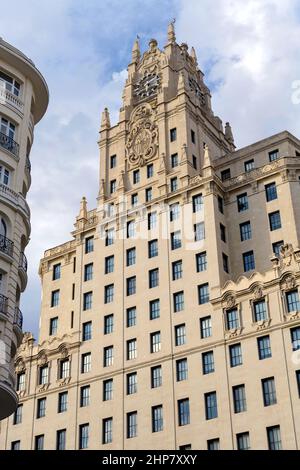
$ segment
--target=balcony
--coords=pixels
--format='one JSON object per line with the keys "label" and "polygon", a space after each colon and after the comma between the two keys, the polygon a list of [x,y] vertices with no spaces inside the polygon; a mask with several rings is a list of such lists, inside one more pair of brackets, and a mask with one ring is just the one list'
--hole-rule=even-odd
{"label": "balcony", "polygon": [[2,313],[6,315],[7,314],[8,302],[8,298],[6,297],[2,294],[0,294],[0,313]]}
{"label": "balcony", "polygon": [[0,252],[4,253],[6,255],[13,257],[13,251],[14,243],[3,235],[0,235]]}
{"label": "balcony", "polygon": [[16,325],[21,329],[22,329],[23,323],[23,315],[21,311],[18,307],[15,307],[14,324],[15,325]]}
{"label": "balcony", "polygon": [[31,164],[30,160],[28,156],[26,156],[25,170],[29,172],[30,174],[31,170]]}
{"label": "balcony", "polygon": [[17,157],[19,156],[19,144],[12,139],[12,138],[1,132],[0,133],[0,147],[1,147],[10,152]]}
{"label": "balcony", "polygon": [[26,256],[22,251],[20,254],[19,264],[19,268],[23,270],[25,272],[27,272],[27,269],[28,265]]}
{"label": "balcony", "polygon": [[21,193],[17,193],[10,188],[6,185],[0,183],[0,199],[1,199],[6,203],[13,206],[14,209],[19,209],[29,220],[30,214],[30,210],[28,205],[25,199],[22,195]]}
{"label": "balcony", "polygon": [[7,104],[15,108],[22,113],[24,109],[24,105],[20,98],[4,88],[0,87],[0,102]]}

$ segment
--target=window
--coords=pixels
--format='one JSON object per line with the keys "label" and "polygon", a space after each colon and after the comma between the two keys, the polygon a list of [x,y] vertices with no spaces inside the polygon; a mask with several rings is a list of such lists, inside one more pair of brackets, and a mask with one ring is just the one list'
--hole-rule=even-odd
{"label": "window", "polygon": [[114,317],[114,315],[113,314],[109,314],[104,317],[104,335],[113,333]]}
{"label": "window", "polygon": [[182,260],[179,260],[172,263],[172,278],[173,280],[177,280],[182,278]]}
{"label": "window", "polygon": [[192,157],[193,164],[193,168],[196,169],[197,169],[197,158],[194,154]]}
{"label": "window", "polygon": [[216,392],[209,392],[204,395],[205,403],[205,408],[206,420],[214,419],[218,417],[217,402],[217,397]]}
{"label": "window", "polygon": [[196,138],[194,130],[191,129],[191,140],[194,145],[196,141]]}
{"label": "window", "polygon": [[233,397],[234,414],[235,413],[239,413],[243,412],[247,410],[246,403],[245,389],[245,385],[240,385],[232,387]]}
{"label": "window", "polygon": [[178,188],[178,181],[177,177],[174,177],[170,179],[170,191],[173,192],[177,190]]}
{"label": "window", "polygon": [[136,325],[136,307],[129,307],[131,308],[127,308],[127,327],[131,327]]}
{"label": "window", "polygon": [[113,418],[111,417],[109,418],[107,418],[103,419],[102,426],[102,444],[107,444],[112,443],[113,439]]}
{"label": "window", "polygon": [[44,365],[39,368],[39,385],[43,385],[48,383],[49,381],[49,369],[48,365]]}
{"label": "window", "polygon": [[21,446],[21,441],[19,440],[17,441],[13,441],[11,444],[11,450],[16,451],[16,450],[20,450]]}
{"label": "window", "polygon": [[196,268],[197,272],[201,272],[206,270],[207,268],[207,256],[206,252],[204,252],[196,254]]}
{"label": "window", "polygon": [[172,154],[171,157],[171,167],[173,168],[177,167],[179,163],[178,158],[178,154],[176,153],[174,154]]}
{"label": "window", "polygon": [[223,253],[222,254],[223,268],[226,273],[229,273],[229,260],[227,255]]}
{"label": "window", "polygon": [[204,304],[209,302],[209,284],[207,283],[203,284],[198,286],[198,300],[199,304]]}
{"label": "window", "polygon": [[232,367],[236,367],[243,364],[242,353],[241,344],[239,343],[232,345],[229,346],[230,366]]}
{"label": "window", "polygon": [[137,393],[137,373],[135,372],[133,373],[127,374],[127,395],[131,395]]}
{"label": "window", "polygon": [[267,427],[267,431],[268,445],[269,450],[281,450],[282,448],[281,435],[280,430],[280,426],[274,426],[270,427]]}
{"label": "window", "polygon": [[276,242],[272,244],[272,247],[274,255],[278,257],[280,256],[280,250],[282,246],[284,243],[284,241],[282,240],[277,242]]}
{"label": "window", "polygon": [[132,339],[127,341],[127,360],[131,360],[136,358],[137,356],[137,341],[136,339]]}
{"label": "window", "polygon": [[52,291],[51,296],[51,307],[55,307],[59,305],[59,301],[60,291],[58,290],[54,290],[56,291]]}
{"label": "window", "polygon": [[255,262],[254,253],[251,249],[251,251],[244,253],[243,254],[243,263],[244,271],[247,272],[255,269]]}
{"label": "window", "polygon": [[188,363],[186,358],[182,359],[180,359],[176,361],[176,378],[177,382],[183,381],[188,379]]}
{"label": "window", "polygon": [[149,302],[150,320],[152,320],[156,319],[160,317],[160,300],[158,299],[156,299]]}
{"label": "window", "polygon": [[114,214],[114,203],[108,203],[106,206],[106,216],[108,217],[112,217]]}
{"label": "window", "polygon": [[214,356],[213,351],[208,351],[210,352],[202,353],[202,366],[203,374],[206,375],[214,372],[215,371],[214,362]]}
{"label": "window", "polygon": [[266,304],[265,300],[260,300],[262,301],[257,301],[253,302],[254,321],[256,322],[260,321],[268,319],[267,318],[267,313]]}
{"label": "window", "polygon": [[54,317],[56,318],[51,318],[50,320],[49,335],[52,336],[56,335],[57,334],[58,326],[58,317]]}
{"label": "window", "polygon": [[114,243],[114,228],[110,228],[105,231],[105,245],[108,246],[113,245]]}
{"label": "window", "polygon": [[184,310],[184,292],[182,291],[179,292],[175,293],[174,292],[173,297],[174,311],[175,313],[180,311]]}
{"label": "window", "polygon": [[299,311],[300,309],[300,304],[298,290],[296,289],[286,293],[286,295],[287,309],[290,314],[290,312]]}
{"label": "window", "polygon": [[148,257],[151,258],[158,256],[158,240],[155,239],[148,242]]}
{"label": "window", "polygon": [[157,405],[159,406],[153,406],[152,409],[152,431],[153,433],[163,431],[163,406],[161,405]]}
{"label": "window", "polygon": [[162,370],[161,366],[156,366],[151,368],[151,388],[157,388],[161,386],[162,386]]}
{"label": "window", "polygon": [[110,183],[110,194],[111,194],[115,193],[116,189],[116,180],[114,179],[115,180],[111,180]]}
{"label": "window", "polygon": [[146,188],[145,193],[145,198],[146,202],[150,202],[152,199],[152,188]]}
{"label": "window", "polygon": [[220,196],[218,196],[218,208],[219,212],[223,214],[224,212],[224,201],[222,197]]}
{"label": "window", "polygon": [[68,393],[69,392],[60,392],[58,396],[58,413],[66,412],[67,411]]}
{"label": "window", "polygon": [[83,424],[79,426],[79,449],[84,449],[88,448],[89,444],[89,424]]}
{"label": "window", "polygon": [[274,231],[281,228],[281,220],[280,211],[276,211],[274,212],[269,214],[269,220],[270,230],[273,231]]}
{"label": "window", "polygon": [[84,311],[88,310],[92,308],[92,298],[93,294],[92,292],[88,292],[83,294],[83,309]]}
{"label": "window", "polygon": [[154,173],[154,168],[153,164],[149,164],[148,166],[147,164],[147,178],[152,178]]}
{"label": "window", "polygon": [[156,212],[151,212],[153,213],[148,213],[148,230],[151,230],[155,228],[156,226],[157,220],[157,216]]}
{"label": "window", "polygon": [[199,212],[199,211],[203,210],[203,198],[202,194],[198,194],[198,195],[193,196],[192,201],[193,209],[193,213]]}
{"label": "window", "polygon": [[178,400],[178,425],[181,426],[188,425],[190,422],[190,418],[189,399],[188,398],[184,399]]}
{"label": "window", "polygon": [[243,432],[245,433],[240,433],[236,435],[237,445],[237,449],[240,450],[250,450],[250,441],[249,432]]}
{"label": "window", "polygon": [[93,252],[94,248],[94,237],[93,236],[85,238],[85,252],[86,254],[92,252]]}
{"label": "window", "polygon": [[58,430],[56,433],[56,450],[65,450],[66,448],[66,429],[61,429],[63,430]]}
{"label": "window", "polygon": [[262,384],[263,398],[264,406],[270,406],[277,403],[275,384],[274,376],[270,378],[262,379]]}
{"label": "window", "polygon": [[266,185],[265,186],[266,201],[269,202],[278,198],[277,193],[276,183],[274,182]]}
{"label": "window", "polygon": [[104,295],[104,302],[105,304],[113,302],[114,298],[114,284],[110,284],[110,285],[105,286]]}
{"label": "window", "polygon": [[112,155],[110,158],[110,169],[112,169],[116,167],[117,160],[117,156],[116,155]]}
{"label": "window", "polygon": [[93,279],[93,263],[90,263],[84,266],[84,280],[85,282]]}
{"label": "window", "polygon": [[108,367],[113,365],[113,346],[109,346],[104,348],[104,367]]}
{"label": "window", "polygon": [[269,161],[272,162],[278,159],[279,157],[279,151],[277,148],[276,150],[269,152]]}
{"label": "window", "polygon": [[200,241],[205,239],[205,226],[204,222],[202,222],[194,224],[194,237],[195,241]]}
{"label": "window", "polygon": [[207,450],[212,451],[216,450],[220,450],[220,442],[218,438],[216,439],[211,439],[207,441]]}
{"label": "window", "polygon": [[252,232],[251,225],[250,221],[245,222],[240,224],[240,237],[241,241],[250,240],[252,237]]}
{"label": "window", "polygon": [[223,242],[226,243],[226,227],[222,224],[220,224],[220,237]]}
{"label": "window", "polygon": [[136,292],[136,277],[134,276],[131,277],[126,279],[126,292],[127,296],[134,295]]}
{"label": "window", "polygon": [[133,438],[137,436],[137,412],[135,411],[133,412],[127,413],[127,438]]}
{"label": "window", "polygon": [[5,185],[8,186],[9,184],[10,177],[10,173],[8,169],[7,169],[1,165],[0,166],[0,183]]}
{"label": "window", "polygon": [[92,339],[92,322],[90,321],[88,322],[83,323],[82,327],[82,341],[87,341]]}
{"label": "window", "polygon": [[44,450],[44,435],[37,435],[39,436],[35,436],[35,450]]}
{"label": "window", "polygon": [[177,130],[176,128],[172,128],[171,130],[170,128],[170,141],[172,142],[176,141],[177,137]]}
{"label": "window", "polygon": [[174,203],[169,206],[170,216],[170,221],[178,220],[180,216],[180,204],[178,203]]}
{"label": "window", "polygon": [[291,339],[292,343],[293,351],[299,350],[300,348],[300,327],[295,327],[297,328],[293,328],[289,331],[291,331]]}
{"label": "window", "polygon": [[182,324],[175,326],[175,346],[180,346],[185,344],[186,342],[186,329],[185,324]]}
{"label": "window", "polygon": [[113,399],[113,379],[108,379],[103,381],[103,401],[109,401]]}
{"label": "window", "polygon": [[111,273],[114,272],[114,255],[113,255],[105,258],[105,274]]}
{"label": "window", "polygon": [[161,349],[161,337],[160,330],[159,332],[155,332],[150,334],[150,352],[152,353],[159,352]]}
{"label": "window", "polygon": [[225,315],[226,317],[226,324],[227,330],[235,329],[240,327],[239,315],[238,310],[237,308],[235,308],[227,310]]}
{"label": "window", "polygon": [[72,286],[72,300],[76,299],[75,298],[75,283],[73,283]]}
{"label": "window", "polygon": [[0,87],[5,89],[16,96],[20,96],[20,83],[16,80],[3,72],[0,71]]}
{"label": "window", "polygon": [[84,407],[89,406],[90,402],[90,387],[89,385],[87,386],[82,386],[80,389],[80,407]]}
{"label": "window", "polygon": [[134,170],[133,173],[133,184],[136,184],[140,182],[140,171],[137,169],[138,170]]}
{"label": "window", "polygon": [[19,405],[18,405],[13,417],[13,425],[16,425],[22,423],[23,405],[21,404]]}
{"label": "window", "polygon": [[296,380],[298,392],[299,399],[300,397],[300,370],[296,370],[298,371],[295,371],[296,376]]}
{"label": "window", "polygon": [[254,159],[250,159],[252,160],[249,160],[245,162],[244,163],[245,172],[249,172],[253,170],[254,168]]}
{"label": "window", "polygon": [[181,243],[181,231],[178,231],[171,233],[171,249],[173,250],[181,248],[182,244]]}
{"label": "window", "polygon": [[135,264],[136,262],[136,249],[134,246],[133,248],[127,249],[126,252],[126,264],[127,266],[131,266]]}
{"label": "window", "polygon": [[153,288],[158,286],[159,284],[159,269],[157,268],[149,271],[149,288]]}
{"label": "window", "polygon": [[272,357],[271,348],[270,339],[269,335],[265,335],[267,336],[264,336],[257,338],[258,351],[259,359],[262,360],[267,358]]}
{"label": "window", "polygon": [[231,178],[231,173],[230,169],[226,169],[222,171],[221,172],[221,179],[223,182]]}
{"label": "window", "polygon": [[237,196],[237,202],[238,212],[241,212],[247,210],[249,206],[247,193],[243,193],[243,194]]}
{"label": "window", "polygon": [[60,379],[64,379],[70,376],[70,361],[67,357],[67,359],[60,360],[59,365],[59,377]]}
{"label": "window", "polygon": [[53,280],[55,280],[60,279],[61,275],[61,265],[60,263],[53,266]]}
{"label": "window", "polygon": [[90,372],[91,368],[91,353],[83,353],[81,357],[81,373],[85,373]]}
{"label": "window", "polygon": [[[0,121],[0,132],[5,135],[11,140],[15,139],[15,135],[16,127],[14,124],[3,117],[2,117]],[[10,142],[5,144],[8,146],[4,148],[6,148],[10,151],[14,151],[12,142]]]}
{"label": "window", "polygon": [[191,444],[186,444],[179,446],[179,450],[185,451],[192,450]]}
{"label": "window", "polygon": [[127,238],[134,238],[135,236],[135,222],[136,221],[132,220],[128,222],[127,223]]}
{"label": "window", "polygon": [[212,329],[211,318],[212,317],[208,316],[200,319],[200,323],[201,339],[207,338],[212,336]]}

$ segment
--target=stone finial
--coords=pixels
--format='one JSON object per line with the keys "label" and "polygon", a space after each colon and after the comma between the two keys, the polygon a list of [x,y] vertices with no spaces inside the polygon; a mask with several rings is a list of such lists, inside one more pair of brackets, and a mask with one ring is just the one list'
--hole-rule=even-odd
{"label": "stone finial", "polygon": [[107,129],[111,127],[110,121],[110,117],[108,108],[106,107],[102,113],[101,126],[101,130]]}
{"label": "stone finial", "polygon": [[174,44],[176,42],[175,27],[174,28],[175,22],[176,21],[174,18],[173,20],[168,26],[168,44]]}
{"label": "stone finial", "polygon": [[194,62],[196,67],[197,67],[198,63],[197,61],[197,57],[194,47],[191,48],[191,54],[190,52],[191,58],[192,58]]}
{"label": "stone finial", "polygon": [[204,150],[203,167],[205,168],[211,166],[211,160],[210,151],[208,146],[205,142],[204,146]]}
{"label": "stone finial", "polygon": [[140,50],[139,37],[138,35],[134,43],[132,50],[132,62],[138,62],[140,59],[140,55],[141,57]]}
{"label": "stone finial", "polygon": [[234,139],[231,127],[229,123],[230,122],[226,122],[225,129],[225,137],[229,143],[235,144],[234,143]]}
{"label": "stone finial", "polygon": [[80,209],[78,219],[87,219],[87,204],[86,197],[83,196],[80,203]]}
{"label": "stone finial", "polygon": [[178,92],[186,90],[185,89],[185,78],[184,73],[182,70],[179,74],[178,85]]}

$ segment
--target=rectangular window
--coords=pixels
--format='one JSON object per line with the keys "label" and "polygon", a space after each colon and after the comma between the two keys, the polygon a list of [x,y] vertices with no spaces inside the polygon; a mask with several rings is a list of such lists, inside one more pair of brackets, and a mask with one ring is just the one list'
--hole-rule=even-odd
{"label": "rectangular window", "polygon": [[132,339],[127,341],[127,360],[131,360],[137,358],[137,341],[136,339]]}
{"label": "rectangular window", "polygon": [[91,353],[83,353],[81,357],[81,373],[87,373],[91,371]]}
{"label": "rectangular window", "polygon": [[196,138],[194,130],[191,129],[191,140],[194,145],[196,142]]}
{"label": "rectangular window", "polygon": [[129,296],[134,295],[136,292],[136,277],[134,276],[131,277],[126,279],[126,295]]}
{"label": "rectangular window", "polygon": [[269,214],[269,219],[270,231],[274,231],[281,228],[281,220],[280,211],[276,211],[274,212]]}
{"label": "rectangular window", "polygon": [[178,188],[178,181],[177,177],[174,177],[170,179],[170,190],[171,192],[175,192]]}
{"label": "rectangular window", "polygon": [[80,389],[80,407],[85,407],[89,406],[90,402],[90,387],[89,385],[87,386],[82,386]]}
{"label": "rectangular window", "polygon": [[158,286],[159,284],[159,269],[157,268],[155,269],[150,270],[148,275],[149,277],[149,288],[153,288]]}
{"label": "rectangular window", "polygon": [[93,263],[90,263],[84,266],[84,280],[85,282],[93,279]]}
{"label": "rectangular window", "polygon": [[240,224],[240,237],[241,241],[243,241],[250,240],[252,237],[252,232],[250,220],[246,222]]}
{"label": "rectangular window", "polygon": [[150,202],[152,199],[152,188],[146,188],[145,193],[145,198],[146,202]]}
{"label": "rectangular window", "polygon": [[55,264],[53,267],[53,280],[55,280],[60,279],[61,275],[61,264],[59,263],[60,264]]}
{"label": "rectangular window", "polygon": [[246,211],[249,207],[248,198],[247,193],[244,193],[237,196],[237,202],[238,212]]}
{"label": "rectangular window", "polygon": [[10,76],[0,71],[0,87],[5,89],[16,96],[20,96],[20,88],[21,86],[19,82]]}
{"label": "rectangular window", "polygon": [[94,248],[94,237],[92,236],[85,238],[85,252],[86,254],[92,252],[93,252]]}
{"label": "rectangular window", "polygon": [[56,291],[52,291],[51,296],[51,307],[55,307],[59,305],[60,290],[54,290]]}
{"label": "rectangular window", "polygon": [[171,157],[171,168],[173,168],[177,167],[179,163],[178,158],[178,154],[176,153],[174,154],[172,154]]}
{"label": "rectangular window", "polygon": [[222,171],[221,172],[221,179],[223,182],[231,178],[231,173],[230,169],[226,169]]}
{"label": "rectangular window", "polygon": [[127,308],[127,327],[131,327],[136,325],[136,307],[129,307],[131,308]]}
{"label": "rectangular window", "polygon": [[268,319],[267,318],[267,311],[266,304],[265,300],[259,300],[261,301],[257,301],[253,302],[253,306],[254,320],[256,322],[264,320]]}
{"label": "rectangular window", "polygon": [[137,373],[135,372],[133,373],[127,374],[127,395],[131,395],[137,393]]}
{"label": "rectangular window", "polygon": [[171,233],[171,249],[173,250],[181,248],[182,244],[181,243],[181,231],[178,231]]}
{"label": "rectangular window", "polygon": [[175,333],[175,346],[180,346],[185,344],[186,342],[186,329],[185,324],[181,324],[174,327]]}
{"label": "rectangular window", "polygon": [[117,160],[117,156],[116,155],[112,155],[110,158],[110,169],[112,169],[116,167]]}
{"label": "rectangular window", "polygon": [[300,397],[300,370],[296,370],[298,371],[295,371],[296,376],[296,380],[298,392],[299,399]]}
{"label": "rectangular window", "polygon": [[244,161],[244,166],[245,172],[249,172],[253,170],[255,168],[254,163],[254,159],[250,159],[252,160],[249,160],[245,162]]}
{"label": "rectangular window", "polygon": [[44,435],[37,435],[39,436],[35,436],[35,445],[34,450],[44,450]]}
{"label": "rectangular window", "polygon": [[207,270],[207,256],[206,252],[204,252],[196,254],[196,268],[197,272],[201,272]]}
{"label": "rectangular window", "polygon": [[140,182],[140,171],[137,169],[138,170],[134,170],[133,173],[133,184],[136,184]]}
{"label": "rectangular window", "polygon": [[282,450],[282,444],[281,439],[280,426],[274,426],[270,427],[267,427],[268,448],[270,450]]}
{"label": "rectangular window", "polygon": [[225,313],[226,319],[226,324],[227,330],[235,329],[240,327],[240,322],[238,309],[237,308],[233,308],[233,309],[226,310],[226,315]]}
{"label": "rectangular window", "polygon": [[223,268],[224,272],[229,273],[229,260],[227,255],[223,253],[222,252],[222,256]]}
{"label": "rectangular window", "polygon": [[110,183],[110,194],[111,194],[115,193],[116,189],[116,180],[114,179],[115,180],[111,180]]}
{"label": "rectangular window", "polygon": [[153,213],[148,213],[148,230],[151,230],[155,228],[157,223],[157,213],[155,212],[151,212]]}
{"label": "rectangular window", "polygon": [[214,372],[215,371],[214,362],[214,356],[213,351],[209,351],[205,353],[202,353],[202,366],[203,374],[206,375]]}
{"label": "rectangular window", "polygon": [[291,338],[293,351],[299,350],[300,348],[300,327],[295,327],[297,328],[293,328],[289,331],[291,331]]}
{"label": "rectangular window", "polygon": [[226,243],[226,227],[222,224],[220,224],[220,237],[223,242]]}
{"label": "rectangular window", "polygon": [[264,359],[272,357],[271,348],[270,338],[269,335],[265,335],[267,336],[264,336],[257,338],[258,351],[258,355],[260,360],[264,360]]}
{"label": "rectangular window", "polygon": [[172,263],[172,278],[173,280],[177,280],[182,278],[182,260],[179,260]]}
{"label": "rectangular window", "polygon": [[244,385],[240,385],[232,387],[233,397],[233,401],[234,413],[239,413],[244,412],[247,410],[246,401],[245,389],[245,385],[243,384]]}
{"label": "rectangular window", "polygon": [[111,273],[114,272],[114,255],[113,255],[105,258],[105,274]]}
{"label": "rectangular window", "polygon": [[205,226],[204,222],[202,222],[194,224],[194,240],[196,241],[200,241],[205,239]]}
{"label": "rectangular window", "polygon": [[92,298],[93,294],[92,292],[88,292],[83,294],[83,309],[84,311],[88,310],[92,308]]}
{"label": "rectangular window", "polygon": [[236,367],[243,364],[242,353],[241,344],[239,343],[232,345],[229,346],[230,366],[232,367]]}
{"label": "rectangular window", "polygon": [[175,313],[180,311],[184,310],[184,292],[182,291],[178,292],[173,294],[173,305],[174,311]]}
{"label": "rectangular window", "polygon": [[276,404],[277,402],[276,394],[275,383],[274,377],[269,377],[271,378],[262,379],[261,383],[262,383],[263,398],[264,406],[270,406]]}
{"label": "rectangular window", "polygon": [[132,194],[131,197],[131,203],[132,207],[136,207],[138,204],[138,194],[136,193],[134,194]]}
{"label": "rectangular window", "polygon": [[14,414],[13,420],[13,424],[16,425],[22,423],[23,405],[21,404],[19,405],[18,405],[16,410]]}
{"label": "rectangular window", "polygon": [[269,161],[271,162],[276,161],[279,157],[279,151],[277,148],[276,150],[270,151],[269,154]]}
{"label": "rectangular window", "polygon": [[46,366],[41,366],[39,369],[39,385],[45,385],[45,384],[49,383],[49,369],[48,365],[44,365]]}
{"label": "rectangular window", "polygon": [[66,412],[67,410],[68,396],[68,392],[60,392],[58,396],[58,413]]}
{"label": "rectangular window", "polygon": [[220,196],[218,196],[218,208],[219,212],[223,214],[224,212],[224,201],[222,197]]}
{"label": "rectangular window", "polygon": [[109,401],[113,399],[113,379],[108,379],[103,381],[103,401]]}
{"label": "rectangular window", "polygon": [[114,228],[110,228],[105,231],[105,246],[109,246],[114,244],[114,240],[115,236]]}
{"label": "rectangular window", "polygon": [[83,323],[82,328],[82,341],[87,341],[92,339],[92,322],[90,321],[88,322]]}
{"label": "rectangular window", "polygon": [[58,326],[58,317],[54,317],[56,318],[51,318],[50,320],[49,335],[52,336],[56,335],[57,334]]}
{"label": "rectangular window", "polygon": [[153,164],[148,164],[147,167],[147,178],[152,178],[154,174],[154,168]]}
{"label": "rectangular window", "polygon": [[176,128],[172,128],[171,130],[170,128],[170,141],[172,142],[176,141],[177,137],[177,130]]}
{"label": "rectangular window", "polygon": [[105,286],[104,293],[104,302],[105,304],[113,302],[114,298],[114,284],[110,284],[110,285]]}
{"label": "rectangular window", "polygon": [[25,372],[20,372],[22,373],[17,374],[17,391],[21,391],[25,390],[26,380],[26,376]]}
{"label": "rectangular window", "polygon": [[208,316],[200,319],[200,325],[201,339],[207,338],[212,336],[212,327],[211,318],[212,317]]}
{"label": "rectangular window", "polygon": [[245,433],[240,433],[236,435],[237,445],[237,449],[240,450],[250,450],[250,441],[249,432],[243,432]]}
{"label": "rectangular window", "polygon": [[130,266],[134,265],[136,262],[136,249],[134,246],[133,248],[127,249],[126,252],[126,263],[127,267]]}
{"label": "rectangular window", "polygon": [[202,194],[198,194],[198,195],[193,196],[192,201],[193,209],[193,213],[195,213],[203,210],[203,198]]}
{"label": "rectangular window", "polygon": [[134,220],[130,220],[132,221],[127,222],[127,238],[134,238],[135,236],[135,225],[136,225]]}
{"label": "rectangular window", "polygon": [[16,451],[21,449],[21,441],[19,440],[15,441],[14,440],[11,444],[11,449],[12,451]]}
{"label": "rectangular window", "polygon": [[186,358],[182,359],[180,359],[176,361],[176,378],[177,382],[183,381],[188,379],[188,363]]}
{"label": "rectangular window", "polygon": [[67,357],[67,359],[63,359],[59,361],[59,377],[60,379],[64,379],[70,377],[70,361]]}
{"label": "rectangular window", "polygon": [[272,244],[272,247],[274,255],[278,257],[280,256],[280,252],[281,248],[284,244],[284,241],[282,240],[277,242],[276,242]]}
{"label": "rectangular window", "polygon": [[133,412],[127,413],[127,437],[128,439],[133,438],[137,436],[137,412],[135,411]]}
{"label": "rectangular window", "polygon": [[197,158],[194,154],[192,157],[193,164],[193,168],[196,169],[197,169]]}
{"label": "rectangular window", "polygon": [[66,429],[61,429],[63,430],[58,430],[56,433],[56,450],[66,450]]}
{"label": "rectangular window", "polygon": [[109,314],[109,315],[104,316],[104,333],[105,335],[113,333],[114,321],[114,316],[113,314]]}
{"label": "rectangular window", "polygon": [[207,283],[203,284],[198,286],[198,303],[200,304],[204,304],[209,302],[209,284]]}
{"label": "rectangular window", "polygon": [[209,420],[214,419],[218,417],[217,402],[217,397],[216,392],[209,392],[204,395],[205,403],[205,408],[206,420]]}
{"label": "rectangular window", "polygon": [[266,185],[265,186],[266,201],[269,202],[273,200],[276,200],[278,196],[277,197],[277,192],[276,183],[274,182]]}
{"label": "rectangular window", "polygon": [[158,299],[156,299],[149,302],[150,320],[152,320],[156,319],[160,317],[160,300]]}
{"label": "rectangular window", "polygon": [[161,349],[161,335],[160,331],[149,334],[151,335],[150,336],[150,352],[153,353],[159,352]]}
{"label": "rectangular window", "polygon": [[104,348],[104,361],[103,363],[104,367],[108,367],[113,365],[113,346],[109,346]]}
{"label": "rectangular window", "polygon": [[207,441],[207,450],[211,451],[220,450],[220,441],[217,437],[217,439],[211,439]]}
{"label": "rectangular window", "polygon": [[153,433],[163,431],[163,406],[161,405],[157,405],[159,406],[153,406],[152,409],[152,431]]}
{"label": "rectangular window", "polygon": [[156,366],[151,368],[151,388],[157,388],[162,386],[162,370],[161,366]]}
{"label": "rectangular window", "polygon": [[170,220],[171,222],[179,219],[180,215],[180,204],[178,203],[174,203],[169,206],[169,214]]}
{"label": "rectangular window", "polygon": [[300,304],[298,290],[296,289],[286,293],[286,295],[287,309],[289,313],[300,310]]}
{"label": "rectangular window", "polygon": [[156,239],[148,242],[148,257],[151,258],[158,256],[158,240]]}
{"label": "rectangular window", "polygon": [[113,442],[113,418],[111,417],[109,418],[107,418],[103,419],[102,424],[102,444],[108,444]]}
{"label": "rectangular window", "polygon": [[187,425],[190,424],[190,414],[189,399],[188,398],[184,399],[178,400],[178,425],[181,426]]}
{"label": "rectangular window", "polygon": [[244,253],[243,254],[243,263],[244,271],[247,272],[255,269],[255,262],[254,253],[251,249],[251,251]]}

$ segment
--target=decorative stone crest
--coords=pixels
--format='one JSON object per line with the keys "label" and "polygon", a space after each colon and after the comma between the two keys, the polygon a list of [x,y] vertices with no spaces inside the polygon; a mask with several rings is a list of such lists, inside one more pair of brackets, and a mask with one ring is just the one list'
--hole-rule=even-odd
{"label": "decorative stone crest", "polygon": [[294,251],[292,244],[288,243],[286,244],[281,246],[280,251],[280,257],[282,265],[287,267],[291,265],[293,259]]}
{"label": "decorative stone crest", "polygon": [[262,299],[264,295],[263,292],[262,286],[258,285],[256,285],[252,290],[254,299],[257,300]]}
{"label": "decorative stone crest", "polygon": [[280,283],[281,289],[285,290],[289,290],[294,288],[295,286],[296,288],[296,279],[294,275],[292,274],[288,274],[282,279]]}
{"label": "decorative stone crest", "polygon": [[47,364],[48,363],[48,359],[46,353],[43,351],[42,350],[39,354],[37,362],[39,366],[43,366]]}
{"label": "decorative stone crest", "polygon": [[158,129],[156,124],[154,121],[154,112],[148,103],[144,103],[136,108],[133,112],[131,118],[129,135],[126,146],[126,149],[129,162],[133,167],[138,166],[143,166],[155,156],[157,152],[158,142]]}
{"label": "decorative stone crest", "polygon": [[236,297],[234,293],[232,292],[231,292],[226,295],[225,296],[222,303],[224,308],[232,308],[236,306]]}
{"label": "decorative stone crest", "polygon": [[255,323],[256,330],[259,331],[269,327],[271,322],[271,319],[264,319],[266,320],[261,320]]}
{"label": "decorative stone crest", "polygon": [[15,371],[17,374],[25,372],[25,363],[22,358],[20,358],[16,361],[15,366]]}

